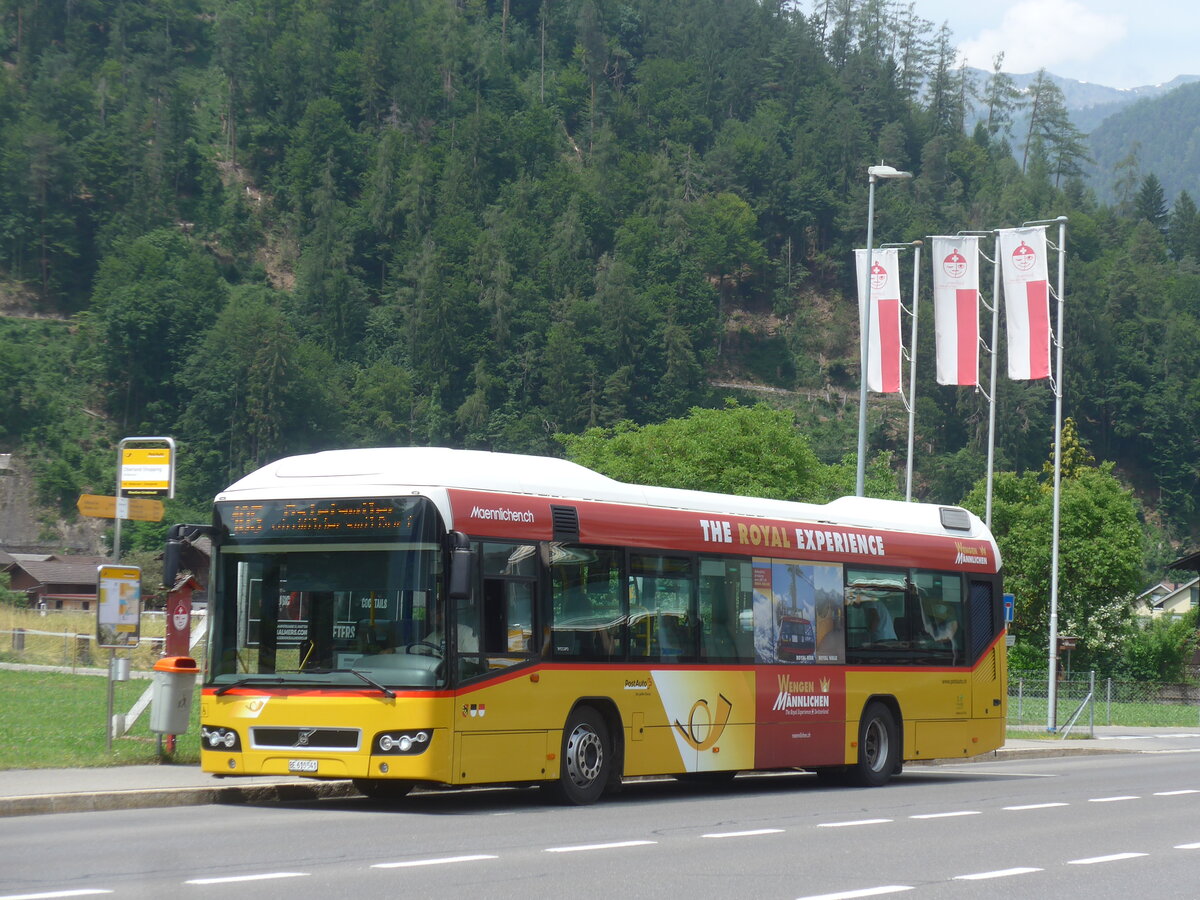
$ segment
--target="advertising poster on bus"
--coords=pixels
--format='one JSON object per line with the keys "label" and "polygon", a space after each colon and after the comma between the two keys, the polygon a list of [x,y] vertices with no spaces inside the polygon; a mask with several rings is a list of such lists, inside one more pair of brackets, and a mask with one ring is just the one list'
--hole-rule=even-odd
{"label": "advertising poster on bus", "polygon": [[755,651],[759,663],[790,663],[801,664],[842,663],[845,652],[845,639],[842,615],[842,571],[840,566],[774,559],[756,558],[753,563]]}

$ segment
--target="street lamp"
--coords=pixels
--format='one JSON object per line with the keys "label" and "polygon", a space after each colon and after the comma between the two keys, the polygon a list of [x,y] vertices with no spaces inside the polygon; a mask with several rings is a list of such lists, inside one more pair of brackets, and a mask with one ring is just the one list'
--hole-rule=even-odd
{"label": "street lamp", "polygon": [[872,314],[871,291],[871,278],[873,262],[874,185],[878,179],[906,179],[912,177],[912,173],[898,170],[889,165],[868,166],[869,186],[869,197],[867,231],[866,276],[866,315],[860,315],[860,332],[861,376],[856,487],[856,496],[864,496],[866,441],[866,417],[868,386],[869,347]]}

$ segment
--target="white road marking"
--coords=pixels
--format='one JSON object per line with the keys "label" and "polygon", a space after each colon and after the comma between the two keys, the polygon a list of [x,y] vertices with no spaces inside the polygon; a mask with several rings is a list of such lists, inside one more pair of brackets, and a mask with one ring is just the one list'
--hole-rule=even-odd
{"label": "white road marking", "polygon": [[1200,849],[1200,842],[1187,844],[1176,845],[1174,849],[1187,850],[1193,850]]}
{"label": "white road marking", "polygon": [[877,887],[818,895],[812,895],[800,898],[798,900],[856,900],[856,898],[863,898],[895,893],[912,890],[913,886],[895,885]]}
{"label": "white road marking", "polygon": [[782,829],[768,828],[762,829],[734,832],[702,834],[702,838],[719,838],[742,837],[784,833]]}
{"label": "white road marking", "polygon": [[630,847],[656,844],[656,841],[644,840],[628,841],[596,844],[578,845],[561,847],[547,848],[543,852],[562,853],[624,848]]}
{"label": "white road marking", "polygon": [[494,859],[498,856],[478,854],[407,861],[375,864],[370,867],[383,869],[428,866]]}
{"label": "white road marking", "polygon": [[[978,763],[969,769],[955,769],[948,767],[938,767],[938,772],[922,772],[922,777],[934,776],[944,774],[959,775],[970,774],[979,775],[979,767],[988,763]],[[987,778],[1002,777],[1025,778],[1056,778],[1061,776],[1053,774],[1037,773],[1021,773],[995,772],[988,770]],[[996,762],[1005,763],[1012,761],[996,760]]]}
{"label": "white road marking", "polygon": [[980,815],[981,811],[954,811],[952,812],[946,812],[925,814],[913,815],[908,818],[912,819],[932,819]]}
{"label": "white road marking", "polygon": [[1068,861],[1068,864],[1075,865],[1087,865],[1125,860],[1149,855],[1141,852],[1126,852],[1097,857],[1079,859]]}
{"label": "white road marking", "polygon": [[1039,868],[1029,867],[1016,867],[1007,869],[964,875],[954,876],[954,880],[984,880],[1038,872],[1043,870]]}
{"label": "white road marking", "polygon": [[1139,799],[1141,797],[1130,795],[1123,795],[1121,796],[1115,796],[1099,798],[1092,798],[1088,800],[1088,802],[1099,803],[1114,802]]}
{"label": "white road marking", "polygon": [[6,895],[0,896],[0,900],[52,900],[52,898],[63,898],[109,894],[114,892],[108,889],[76,889],[51,892],[21,894],[17,895]]}
{"label": "white road marking", "polygon": [[1063,802],[1047,802],[1043,803],[1004,807],[1003,810],[1014,811],[1021,811],[1060,807],[1068,806],[1070,804]]}
{"label": "white road marking", "polygon": [[1184,789],[1180,790],[1157,792],[1153,795],[1158,796],[1173,796],[1200,793],[1200,790],[1194,789]]}
{"label": "white road marking", "polygon": [[892,819],[880,818],[875,819],[869,819],[827,823],[819,823],[817,827],[826,827],[830,828],[889,823],[893,821]]}
{"label": "white road marking", "polygon": [[223,884],[260,881],[299,877],[308,877],[308,873],[283,872],[242,876],[236,876],[205,878],[188,880],[186,884],[204,885]]}

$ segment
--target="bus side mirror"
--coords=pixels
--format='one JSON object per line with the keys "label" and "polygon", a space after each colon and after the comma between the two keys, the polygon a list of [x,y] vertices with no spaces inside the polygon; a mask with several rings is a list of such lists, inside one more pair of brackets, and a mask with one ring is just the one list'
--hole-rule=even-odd
{"label": "bus side mirror", "polygon": [[169,590],[173,588],[180,570],[183,549],[194,538],[205,535],[215,539],[218,530],[213,526],[190,524],[177,524],[170,527],[163,555],[163,573],[162,577],[163,587]]}
{"label": "bus side mirror", "polygon": [[465,600],[471,598],[475,557],[475,553],[465,535],[460,532],[453,532],[450,536],[449,587],[449,599],[454,600]]}

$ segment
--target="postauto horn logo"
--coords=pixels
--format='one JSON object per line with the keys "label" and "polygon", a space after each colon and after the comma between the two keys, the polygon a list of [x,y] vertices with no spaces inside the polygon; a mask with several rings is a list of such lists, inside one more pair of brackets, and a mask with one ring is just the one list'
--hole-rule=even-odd
{"label": "postauto horn logo", "polygon": [[706,751],[716,744],[726,727],[732,711],[732,704],[723,694],[719,694],[714,715],[706,699],[699,699],[693,705],[689,713],[686,727],[676,719],[674,727],[689,746],[698,751]]}

